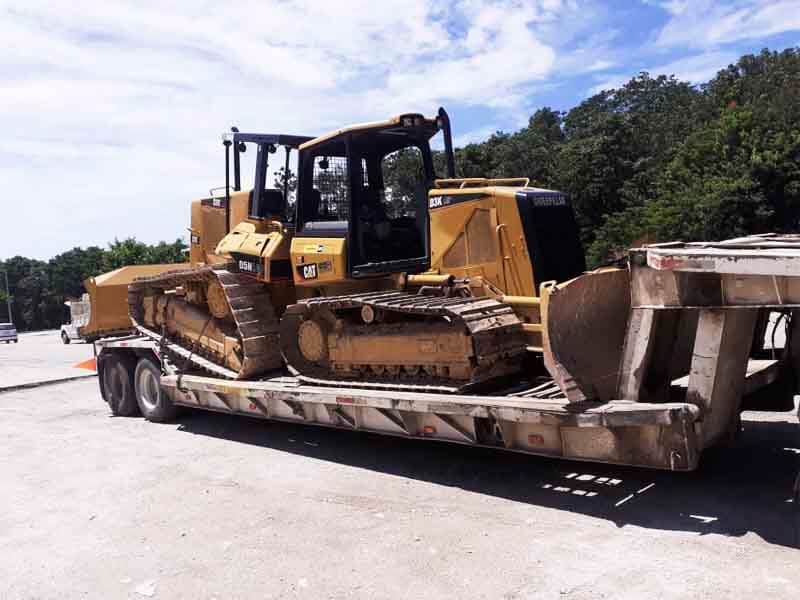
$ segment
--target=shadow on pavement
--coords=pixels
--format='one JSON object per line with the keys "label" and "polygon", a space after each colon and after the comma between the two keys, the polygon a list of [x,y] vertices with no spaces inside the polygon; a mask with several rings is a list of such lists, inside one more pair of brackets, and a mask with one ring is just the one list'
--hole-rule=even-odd
{"label": "shadow on pavement", "polygon": [[791,500],[793,480],[800,468],[800,433],[794,413],[771,415],[772,422],[750,420],[745,413],[742,435],[734,447],[708,450],[698,471],[690,473],[675,473],[537,457],[432,441],[416,440],[195,411],[184,414],[180,420],[180,431],[244,443],[448,486],[525,503],[574,512],[612,521],[619,527],[632,525],[654,529],[737,536],[752,532],[770,543],[792,547],[800,547],[800,506]]}

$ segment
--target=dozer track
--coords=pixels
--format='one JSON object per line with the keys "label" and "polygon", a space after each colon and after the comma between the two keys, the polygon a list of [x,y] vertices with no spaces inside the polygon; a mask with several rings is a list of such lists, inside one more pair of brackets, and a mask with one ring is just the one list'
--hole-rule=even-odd
{"label": "dozer track", "polygon": [[399,291],[385,291],[343,296],[307,299],[289,307],[281,320],[281,348],[290,368],[300,379],[317,384],[456,392],[462,392],[487,382],[519,371],[525,350],[525,341],[521,322],[510,306],[487,297],[451,297],[420,295]]}
{"label": "dozer track", "polygon": [[[129,285],[128,295],[129,311],[138,331],[162,343],[164,349],[174,355],[178,364],[189,365],[228,379],[247,379],[283,366],[278,340],[278,320],[267,288],[246,275],[228,271],[226,264],[166,272],[158,276],[137,279]],[[209,299],[206,306],[196,300],[191,302],[192,290],[202,289],[199,298],[205,298],[213,285],[218,292],[216,312],[225,316],[214,316],[210,307],[212,303]]]}

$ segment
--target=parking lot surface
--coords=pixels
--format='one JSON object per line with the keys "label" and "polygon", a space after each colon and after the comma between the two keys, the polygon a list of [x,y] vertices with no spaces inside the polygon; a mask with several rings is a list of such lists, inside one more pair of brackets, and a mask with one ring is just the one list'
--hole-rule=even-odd
{"label": "parking lot surface", "polygon": [[45,382],[85,377],[91,373],[87,370],[74,368],[75,364],[93,357],[92,345],[74,341],[68,345],[63,344],[58,330],[45,332],[27,333],[20,334],[18,344],[8,344],[0,343],[0,391],[8,388]]}
{"label": "parking lot surface", "polygon": [[739,446],[708,453],[699,472],[678,474],[545,459],[455,445],[407,440],[200,412],[186,412],[173,424],[156,425],[139,418],[113,418],[100,398],[95,379],[0,394],[0,598],[493,598],[796,598],[800,587],[800,551],[795,550],[797,518],[790,496],[791,482],[800,465],[800,443],[795,413],[748,414]]}

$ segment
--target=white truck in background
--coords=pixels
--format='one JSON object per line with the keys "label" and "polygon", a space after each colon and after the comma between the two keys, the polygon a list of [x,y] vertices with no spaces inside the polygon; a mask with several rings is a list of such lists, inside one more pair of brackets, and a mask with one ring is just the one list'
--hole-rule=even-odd
{"label": "white truck in background", "polygon": [[84,293],[80,300],[71,300],[64,303],[70,310],[70,322],[62,325],[60,329],[60,336],[63,343],[68,344],[75,340],[83,340],[78,330],[88,323],[91,315],[91,303],[89,293]]}

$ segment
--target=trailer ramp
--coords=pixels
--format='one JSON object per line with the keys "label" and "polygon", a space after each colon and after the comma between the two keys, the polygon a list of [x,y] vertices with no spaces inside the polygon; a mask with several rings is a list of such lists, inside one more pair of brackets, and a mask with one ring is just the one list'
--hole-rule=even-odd
{"label": "trailer ramp", "polygon": [[[704,448],[730,438],[738,431],[743,397],[777,381],[782,374],[794,379],[774,393],[786,395],[784,405],[791,407],[797,379],[800,318],[800,235],[763,234],[718,242],[660,244],[630,250],[631,303],[632,309],[624,343],[617,397],[638,402],[657,402],[673,399],[677,381],[685,388],[685,401],[700,409],[697,425],[697,447]],[[770,315],[778,314],[785,326],[786,343],[782,349],[767,348],[764,333]]]}

